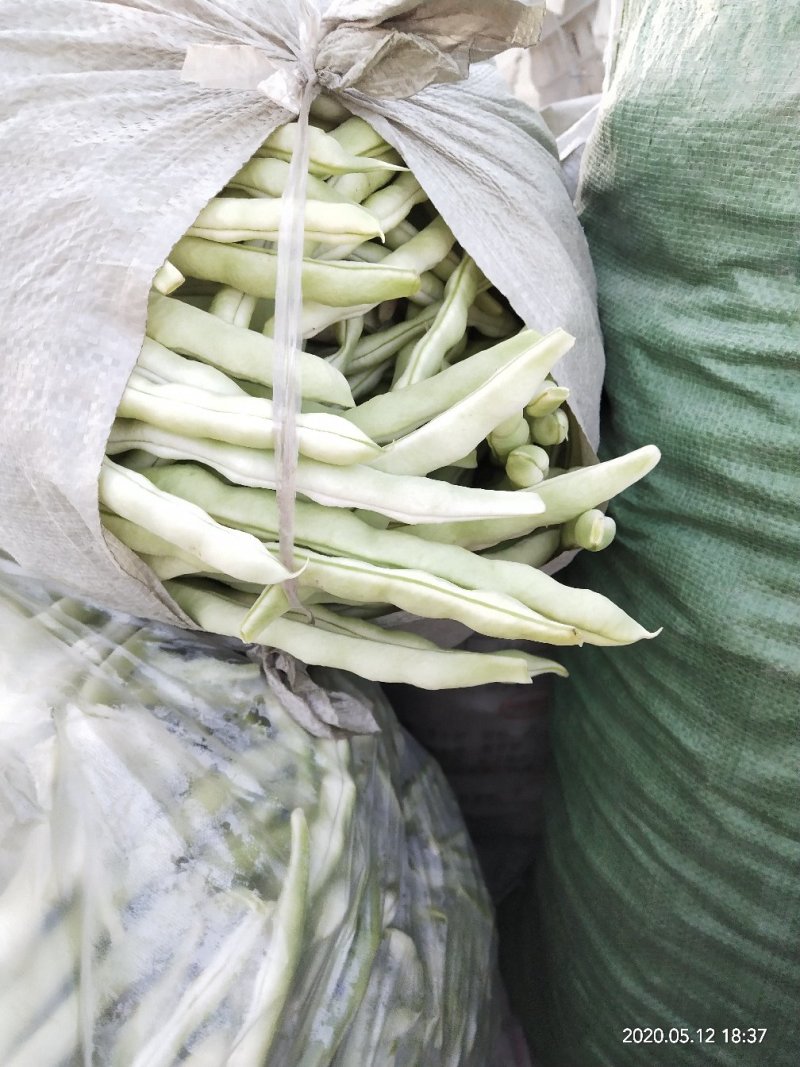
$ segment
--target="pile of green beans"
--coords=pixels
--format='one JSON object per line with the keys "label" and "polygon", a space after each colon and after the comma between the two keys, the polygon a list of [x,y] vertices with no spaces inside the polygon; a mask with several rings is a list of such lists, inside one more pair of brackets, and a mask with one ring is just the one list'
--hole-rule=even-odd
{"label": "pile of green beans", "polygon": [[[551,372],[574,340],[561,329],[542,336],[525,326],[457,241],[399,156],[368,124],[326,101],[312,112],[302,275],[301,409],[298,418],[294,571],[280,563],[272,396],[278,227],[297,128],[293,123],[278,129],[203,210],[154,279],[142,352],[119,405],[99,483],[104,527],[149,565],[187,615],[206,630],[280,648],[310,664],[344,668],[369,679],[443,689],[499,681],[525,683],[540,672],[565,673],[557,662],[515,650],[487,654],[445,649],[411,631],[381,626],[381,617],[399,609],[415,616],[456,621],[479,633],[516,642],[622,645],[653,636],[607,599],[588,590],[565,587],[539,569],[563,550],[607,548],[616,530],[603,504],[653,469],[660,455],[652,445],[606,463],[576,464],[572,418]],[[284,583],[292,577],[298,597],[288,597]]]}

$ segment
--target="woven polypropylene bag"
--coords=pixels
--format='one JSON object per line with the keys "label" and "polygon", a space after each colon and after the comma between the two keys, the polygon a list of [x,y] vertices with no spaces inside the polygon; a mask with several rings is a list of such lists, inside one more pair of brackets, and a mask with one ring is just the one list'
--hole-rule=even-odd
{"label": "woven polypropylene bag", "polygon": [[296,116],[257,88],[212,88],[182,78],[188,50],[222,45],[286,58],[301,51],[302,11],[319,7],[332,27],[322,46],[349,30],[386,36],[385,58],[392,56],[392,42],[418,40],[407,61],[388,63],[397,93],[373,89],[382,65],[352,54],[349,87],[336,90],[341,104],[368,121],[398,150],[462,245],[528,325],[542,332],[561,326],[576,337],[576,347],[560,362],[557,378],[572,390],[570,406],[594,445],[603,361],[590,259],[548,132],[534,114],[504,91],[495,69],[479,63],[467,81],[429,85],[406,98],[407,81],[417,86],[441,44],[443,64],[459,42],[463,63],[503,49],[503,25],[537,18],[537,3],[422,0],[140,0],[5,0],[0,5],[0,211],[4,219],[3,260],[8,284],[0,305],[0,545],[28,571],[69,586],[101,604],[165,623],[190,624],[149,569],[122,545],[103,536],[97,502],[97,480],[111,425],[144,336],[148,293],[155,271],[201,210],[276,127]]}
{"label": "woven polypropylene bag", "polygon": [[[798,588],[800,469],[798,458],[800,339],[800,137],[800,4],[736,0],[626,0],[604,112],[585,161],[581,208],[597,271],[608,364],[603,448],[611,456],[651,439],[664,451],[660,471],[613,507],[621,535],[601,566],[586,557],[570,572],[578,585],[588,580],[651,626],[665,627],[659,640],[610,654],[595,648],[569,659],[571,686],[558,689],[553,727],[555,771],[546,811],[546,844],[537,875],[506,913],[507,961],[515,1000],[546,1067],[643,1067],[703,1064],[793,1066],[800,1062],[800,592]],[[626,1027],[644,1029],[626,1043]]]}

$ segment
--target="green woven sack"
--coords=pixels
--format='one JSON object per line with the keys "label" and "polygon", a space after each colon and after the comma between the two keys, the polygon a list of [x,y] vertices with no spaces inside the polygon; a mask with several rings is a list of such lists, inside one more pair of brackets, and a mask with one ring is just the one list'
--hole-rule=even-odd
{"label": "green woven sack", "polygon": [[553,726],[554,770],[547,800],[545,842],[536,873],[503,914],[507,978],[542,1067],[665,1067],[706,1064],[787,1067],[800,1065],[800,335],[800,2],[787,0],[626,0],[601,122],[587,152],[579,207],[595,258],[608,359],[603,449],[612,456],[653,440],[664,452],[660,469],[611,508],[620,526],[619,542],[600,559],[584,555],[570,572],[574,584],[597,587],[650,627],[665,627],[658,640],[624,650],[591,649],[566,658],[573,677],[558,688]]}

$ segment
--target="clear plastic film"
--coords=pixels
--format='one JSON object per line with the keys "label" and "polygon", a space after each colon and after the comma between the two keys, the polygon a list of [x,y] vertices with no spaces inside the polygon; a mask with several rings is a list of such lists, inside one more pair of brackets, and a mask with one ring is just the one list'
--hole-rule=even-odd
{"label": "clear plastic film", "polygon": [[0,584],[0,1060],[5,1067],[59,1067],[66,1063],[112,1067],[327,1067],[485,1067],[497,1026],[491,909],[458,811],[437,767],[397,725],[378,689],[334,672],[318,672],[328,691],[367,705],[382,726],[381,734],[328,741],[312,738],[286,711],[236,643],[138,622],[58,595],[2,564]]}

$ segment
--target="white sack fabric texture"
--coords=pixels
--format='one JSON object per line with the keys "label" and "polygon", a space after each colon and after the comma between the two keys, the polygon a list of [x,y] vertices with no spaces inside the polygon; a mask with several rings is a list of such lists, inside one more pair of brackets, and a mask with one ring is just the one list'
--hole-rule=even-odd
{"label": "white sack fabric texture", "polygon": [[[290,57],[298,51],[298,3],[262,0],[162,2],[155,0],[7,0],[0,11],[0,202],[5,220],[4,264],[8,280],[0,320],[0,450],[0,545],[29,571],[69,584],[98,602],[158,621],[191,625],[145,566],[117,542],[106,543],[98,515],[97,480],[105,445],[123,389],[142,345],[149,287],[158,267],[204,206],[276,127],[294,117],[256,89],[205,88],[181,79],[189,46],[226,45],[258,47]],[[573,409],[594,444],[603,364],[591,263],[548,136],[533,115],[507,95],[493,69],[479,66],[466,82],[430,85],[409,99],[375,98],[362,88],[344,88],[336,95],[347,108],[371,122],[405,159],[458,239],[529,326],[543,331],[562,326],[578,339],[557,375],[572,391]],[[390,37],[387,63],[415,31],[425,39],[429,63],[421,81],[465,73],[467,61],[500,50],[489,28],[517,25],[532,33],[537,16],[512,0],[487,4],[402,0],[342,0],[323,11],[323,26],[342,43],[349,30]],[[367,87],[383,88],[377,51],[362,72]],[[343,86],[359,82],[338,60]]]}
{"label": "white sack fabric texture", "polygon": [[264,685],[260,670],[229,642],[103,612],[77,600],[63,599],[0,564],[0,1064],[13,1067],[347,1067],[485,1067],[497,1030],[493,920],[490,905],[459,811],[438,767],[399,727],[379,688],[333,672],[320,672],[320,682],[364,705],[382,726],[381,734],[329,741],[309,737]]}

